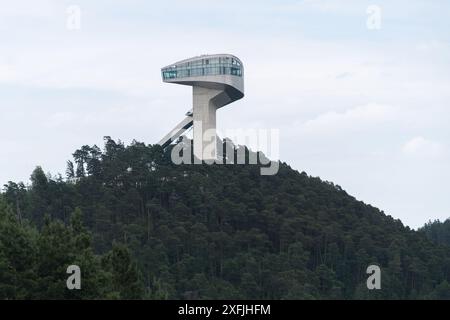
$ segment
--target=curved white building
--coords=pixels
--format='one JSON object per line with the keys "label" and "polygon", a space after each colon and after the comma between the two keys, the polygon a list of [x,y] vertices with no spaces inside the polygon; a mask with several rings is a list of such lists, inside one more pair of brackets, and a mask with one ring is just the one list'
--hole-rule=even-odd
{"label": "curved white building", "polygon": [[165,147],[180,136],[182,133],[193,125],[194,127],[193,137],[194,149],[194,154],[198,159],[205,160],[215,160],[217,156],[216,145],[216,110],[224,106],[244,97],[244,68],[242,63],[237,57],[227,54],[218,54],[214,55],[205,55],[184,60],[162,68],[162,76],[164,82],[193,86],[193,111],[187,113],[187,118],[183,120],[180,124],[158,143]]}

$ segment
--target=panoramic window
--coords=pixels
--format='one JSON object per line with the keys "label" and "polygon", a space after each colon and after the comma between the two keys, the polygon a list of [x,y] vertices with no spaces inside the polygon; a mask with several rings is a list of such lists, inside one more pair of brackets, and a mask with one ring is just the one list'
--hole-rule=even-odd
{"label": "panoramic window", "polygon": [[195,60],[182,64],[169,67],[163,70],[163,79],[173,79],[189,77],[193,77],[207,75],[230,75],[242,77],[242,72],[241,63],[236,59],[228,57],[219,57],[215,58]]}

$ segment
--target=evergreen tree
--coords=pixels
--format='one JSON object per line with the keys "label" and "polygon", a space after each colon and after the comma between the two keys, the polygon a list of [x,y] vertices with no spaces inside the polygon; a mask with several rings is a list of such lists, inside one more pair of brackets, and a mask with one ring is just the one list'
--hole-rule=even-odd
{"label": "evergreen tree", "polygon": [[[31,175],[31,186],[9,181],[0,195],[0,299],[250,299],[449,299],[450,261],[450,222],[431,222],[419,231],[413,231],[378,209],[358,201],[336,185],[294,170],[284,163],[280,163],[280,170],[276,176],[261,176],[257,165],[173,165],[170,159],[171,147],[164,150],[159,146],[150,146],[134,141],[129,147],[106,136],[104,148],[85,146],[75,152],[73,161],[68,162],[67,181],[47,174],[38,166]],[[382,290],[368,290],[366,268],[372,264],[380,265],[382,273]],[[81,270],[81,290],[68,290],[66,285],[68,265],[78,265]]]}

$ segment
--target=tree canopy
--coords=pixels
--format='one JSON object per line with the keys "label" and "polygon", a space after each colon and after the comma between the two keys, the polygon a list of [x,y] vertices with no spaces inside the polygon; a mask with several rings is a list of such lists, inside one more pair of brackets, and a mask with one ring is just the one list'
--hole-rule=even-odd
{"label": "tree canopy", "polygon": [[[46,298],[101,299],[415,299],[447,299],[450,295],[450,249],[447,245],[432,243],[424,233],[412,230],[383,212],[350,196],[339,186],[294,170],[285,163],[280,163],[278,175],[261,177],[258,165],[174,165],[170,160],[170,149],[134,142],[129,147],[106,136],[104,148],[85,146],[75,151],[67,167],[66,178],[47,174],[38,166],[31,175],[31,184],[8,182],[0,197],[0,299],[42,299]],[[65,288],[66,270],[68,264],[78,264],[82,271],[82,290],[69,291]],[[382,273],[382,290],[368,290],[366,286],[366,268],[373,263],[381,267]]]}

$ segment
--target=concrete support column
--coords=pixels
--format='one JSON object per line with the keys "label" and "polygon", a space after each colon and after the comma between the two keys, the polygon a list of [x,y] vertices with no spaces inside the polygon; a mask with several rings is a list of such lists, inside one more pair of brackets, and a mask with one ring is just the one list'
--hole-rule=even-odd
{"label": "concrete support column", "polygon": [[216,110],[222,106],[215,104],[215,98],[223,92],[222,90],[205,88],[197,86],[193,86],[193,142],[194,156],[201,160],[215,160],[217,157],[216,114]]}

